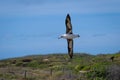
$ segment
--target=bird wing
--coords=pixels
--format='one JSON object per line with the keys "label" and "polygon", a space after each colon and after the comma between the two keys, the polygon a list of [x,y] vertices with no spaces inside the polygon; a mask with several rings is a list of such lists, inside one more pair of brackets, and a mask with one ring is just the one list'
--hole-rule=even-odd
{"label": "bird wing", "polygon": [[66,34],[72,34],[72,28],[71,19],[69,14],[67,14],[65,22],[66,26]]}
{"label": "bird wing", "polygon": [[67,39],[68,45],[68,53],[71,59],[72,59],[73,53],[73,39]]}

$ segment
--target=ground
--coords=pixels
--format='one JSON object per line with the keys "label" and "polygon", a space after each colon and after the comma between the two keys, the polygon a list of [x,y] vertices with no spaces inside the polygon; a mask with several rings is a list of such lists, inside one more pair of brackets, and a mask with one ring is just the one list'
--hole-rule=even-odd
{"label": "ground", "polygon": [[[58,54],[40,55],[35,55],[27,56],[23,57],[15,58],[0,60],[0,80],[95,80],[110,80],[108,79],[112,77],[115,75],[110,73],[115,73],[111,70],[115,69],[117,73],[118,72],[120,71],[120,52],[117,53],[111,54],[106,54],[92,55],[84,53],[75,53],[74,56],[72,60],[70,60],[68,55],[66,54]],[[114,80],[117,80],[117,77],[116,75],[116,78],[112,79]],[[119,75],[118,76],[119,78]]]}

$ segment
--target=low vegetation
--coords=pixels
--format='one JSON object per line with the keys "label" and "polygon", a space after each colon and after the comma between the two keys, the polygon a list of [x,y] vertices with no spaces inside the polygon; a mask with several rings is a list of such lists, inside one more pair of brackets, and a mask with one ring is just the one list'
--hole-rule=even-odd
{"label": "low vegetation", "polygon": [[84,53],[75,53],[73,58],[74,59],[70,60],[67,54],[58,54],[40,55],[34,55],[22,57],[9,59],[0,60],[0,80],[119,80],[120,78],[120,52],[112,54],[106,54],[92,55]]}

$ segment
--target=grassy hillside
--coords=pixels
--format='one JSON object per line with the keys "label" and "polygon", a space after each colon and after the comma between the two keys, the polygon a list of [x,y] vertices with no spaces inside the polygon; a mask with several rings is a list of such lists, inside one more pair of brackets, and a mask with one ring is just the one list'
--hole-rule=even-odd
{"label": "grassy hillside", "polygon": [[105,54],[93,55],[82,53],[78,53],[74,54],[74,56],[72,60],[70,60],[67,54],[59,54],[41,55],[34,55],[17,58],[8,59],[2,60],[0,62],[0,80],[119,80],[120,78],[120,52],[112,54]]}

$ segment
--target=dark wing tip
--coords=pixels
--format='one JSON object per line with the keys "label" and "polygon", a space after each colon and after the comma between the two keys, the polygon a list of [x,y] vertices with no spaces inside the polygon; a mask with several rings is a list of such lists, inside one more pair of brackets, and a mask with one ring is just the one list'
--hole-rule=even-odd
{"label": "dark wing tip", "polygon": [[66,15],[69,16],[69,13]]}
{"label": "dark wing tip", "polygon": [[68,19],[71,20],[69,13],[68,13],[66,18],[70,18]]}

